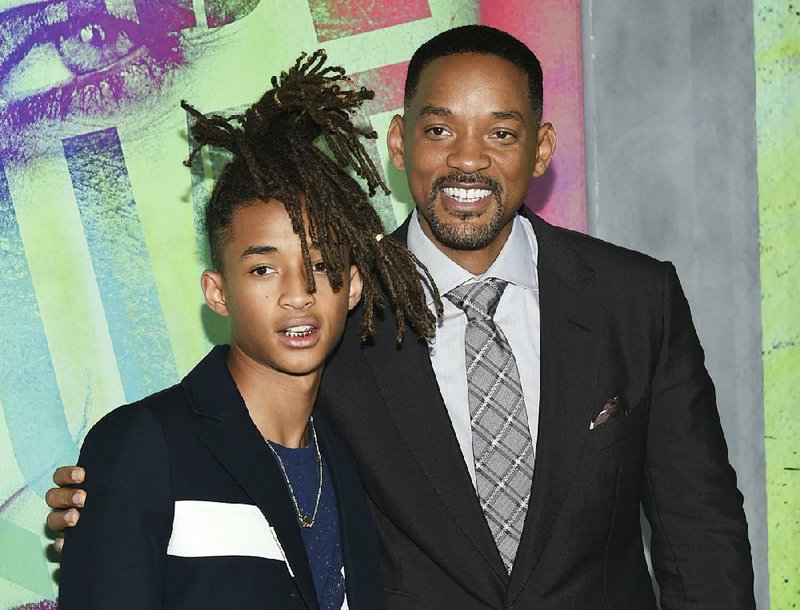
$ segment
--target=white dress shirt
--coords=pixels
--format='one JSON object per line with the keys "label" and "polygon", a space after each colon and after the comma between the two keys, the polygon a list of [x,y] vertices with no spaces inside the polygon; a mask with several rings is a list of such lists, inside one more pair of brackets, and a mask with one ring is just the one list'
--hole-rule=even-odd
{"label": "white dress shirt", "polygon": [[[483,275],[476,276],[458,265],[437,248],[424,233],[419,223],[418,212],[414,210],[410,222],[407,239],[408,247],[429,270],[442,296],[444,315],[438,326],[434,343],[429,348],[432,364],[441,394],[474,485],[475,473],[466,375],[465,334],[467,319],[464,312],[444,297],[447,292],[466,282],[476,282],[492,277],[508,282],[497,308],[494,320],[508,340],[519,370],[532,442],[535,450],[537,440],[540,386],[540,329],[539,294],[537,268],[538,245],[531,225],[520,216],[516,216],[508,239],[495,261]],[[432,298],[429,291],[429,303],[432,307]]]}

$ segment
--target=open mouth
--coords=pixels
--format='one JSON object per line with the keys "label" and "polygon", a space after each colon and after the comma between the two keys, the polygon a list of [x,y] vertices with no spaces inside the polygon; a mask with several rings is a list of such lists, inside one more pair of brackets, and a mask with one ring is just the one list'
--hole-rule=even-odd
{"label": "open mouth", "polygon": [[290,338],[301,338],[309,336],[317,329],[315,326],[309,325],[299,325],[285,328],[281,332],[286,336]]}
{"label": "open mouth", "polygon": [[488,189],[478,188],[469,188],[445,187],[441,189],[443,194],[451,199],[460,203],[475,203],[493,194],[492,191]]}

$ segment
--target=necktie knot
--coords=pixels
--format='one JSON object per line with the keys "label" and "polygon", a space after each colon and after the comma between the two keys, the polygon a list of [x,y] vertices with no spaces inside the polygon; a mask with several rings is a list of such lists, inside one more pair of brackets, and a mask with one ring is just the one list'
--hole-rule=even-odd
{"label": "necktie knot", "polygon": [[449,292],[444,296],[465,313],[469,321],[481,318],[488,321],[493,319],[500,299],[507,285],[505,281],[495,278],[490,278],[481,282],[462,284]]}

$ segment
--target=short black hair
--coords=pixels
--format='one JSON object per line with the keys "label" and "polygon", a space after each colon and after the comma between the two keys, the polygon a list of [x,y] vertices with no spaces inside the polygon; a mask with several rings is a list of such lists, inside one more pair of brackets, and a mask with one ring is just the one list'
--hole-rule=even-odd
{"label": "short black hair", "polygon": [[416,94],[421,74],[425,67],[437,58],[467,53],[485,54],[498,56],[510,62],[525,72],[527,76],[530,102],[537,122],[541,121],[543,102],[542,70],[538,58],[526,45],[506,32],[484,25],[466,25],[442,32],[419,47],[411,58],[408,68],[404,91],[404,106],[407,110]]}
{"label": "short black hair", "polygon": [[[204,115],[183,100],[182,107],[195,119],[189,130],[196,144],[186,164],[190,165],[204,145],[225,149],[233,156],[219,175],[205,209],[204,221],[213,265],[221,273],[224,267],[223,250],[230,237],[235,211],[273,198],[283,203],[302,246],[308,291],[316,290],[306,233],[319,247],[333,291],[340,290],[346,262],[342,246],[349,250],[351,263],[357,266],[363,281],[362,337],[366,339],[373,332],[375,309],[383,309],[387,294],[397,319],[397,341],[401,341],[406,320],[419,336],[432,341],[437,317],[430,311],[418,269],[425,274],[430,285],[434,285],[429,273],[402,241],[384,235],[380,220],[358,182],[346,172],[348,167],[365,180],[371,196],[379,188],[389,191],[360,139],[378,137],[374,131],[354,124],[351,118],[374,93],[366,88],[354,88],[342,67],[325,65],[326,54],[322,49],[310,55],[303,53],[291,68],[272,78],[272,88],[243,113],[230,116]],[[433,287],[437,313],[441,315],[441,299]]]}

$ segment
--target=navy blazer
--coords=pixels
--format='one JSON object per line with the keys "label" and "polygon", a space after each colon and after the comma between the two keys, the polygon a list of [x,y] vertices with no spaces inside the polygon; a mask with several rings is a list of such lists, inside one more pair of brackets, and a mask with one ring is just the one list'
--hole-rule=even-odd
{"label": "navy blazer", "polygon": [[[226,365],[227,345],[214,348],[178,385],[109,413],[90,431],[82,447],[79,464],[86,468],[87,501],[79,523],[68,535],[61,564],[59,604],[60,610],[120,610],[230,608],[315,609],[319,607],[307,556],[285,480],[248,413]],[[319,413],[314,419],[320,449],[332,478],[338,505],[348,608],[374,610],[383,606],[377,541],[357,470],[348,452]]]}
{"label": "navy blazer", "polygon": [[[374,342],[358,345],[359,320],[352,320],[323,377],[318,404],[357,459],[380,535],[387,609],[499,609],[575,610],[612,609],[656,610],[657,604],[643,552],[639,506],[643,506],[652,527],[652,558],[664,610],[749,610],[753,608],[753,574],[742,501],[727,455],[711,383],[686,302],[673,266],[581,234],[551,226],[523,209],[538,238],[541,376],[539,427],[531,496],[519,550],[511,574],[507,574],[482,511],[437,384],[426,344],[408,336],[399,348],[395,343],[395,319],[391,312],[377,322]],[[590,430],[590,423],[614,397],[621,406],[616,417]],[[406,224],[394,236],[405,241]]]}

